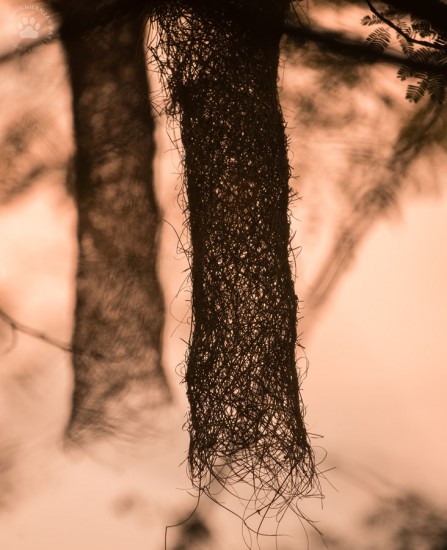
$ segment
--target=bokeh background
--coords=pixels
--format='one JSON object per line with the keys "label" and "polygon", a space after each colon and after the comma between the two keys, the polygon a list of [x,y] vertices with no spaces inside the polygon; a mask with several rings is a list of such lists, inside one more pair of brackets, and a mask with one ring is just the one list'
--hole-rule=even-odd
{"label": "bokeh background", "polygon": [[[416,105],[405,101],[405,85],[397,80],[395,67],[347,59],[311,44],[293,47],[285,41],[279,75],[279,87],[290,144],[290,161],[293,168],[291,213],[297,293],[301,301],[299,329],[304,350],[298,363],[305,376],[301,392],[307,408],[306,420],[320,463],[323,498],[302,502],[302,509],[324,536],[324,540],[311,525],[289,514],[278,531],[285,536],[252,539],[254,547],[288,550],[306,548],[405,550],[442,550],[447,548],[447,400],[447,351],[444,338],[447,322],[447,141],[446,108],[425,100]],[[181,200],[181,166],[175,124],[159,113],[163,101],[157,78],[149,66],[157,124],[156,192],[163,214],[159,267],[167,311],[164,339],[164,364],[175,398],[154,429],[134,441],[116,441],[79,450],[63,447],[62,436],[69,414],[72,379],[69,354],[0,320],[0,548],[4,550],[153,550],[164,548],[166,526],[186,520],[197,504],[185,471],[188,436],[182,429],[188,407],[180,372],[190,328],[188,263],[182,248],[187,246]],[[66,182],[73,151],[69,87],[61,48],[57,40],[28,55],[5,57],[17,44],[16,12],[22,3],[0,0],[0,144],[0,309],[20,323],[68,344],[73,323],[76,246],[76,211]],[[168,549],[240,549],[245,547],[241,521],[228,511],[202,499],[193,520],[167,531]],[[313,24],[361,37],[366,33],[359,20],[369,11],[359,3],[316,2],[301,6]]]}

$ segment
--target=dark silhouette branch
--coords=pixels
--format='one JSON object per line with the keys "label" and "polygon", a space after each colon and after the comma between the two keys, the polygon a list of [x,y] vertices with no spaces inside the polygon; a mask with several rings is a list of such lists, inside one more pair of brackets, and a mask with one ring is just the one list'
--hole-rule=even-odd
{"label": "dark silhouette branch", "polygon": [[397,52],[381,52],[358,39],[348,37],[340,33],[314,27],[286,25],[283,28],[285,36],[292,41],[297,41],[300,46],[303,40],[309,41],[321,46],[331,51],[331,53],[337,53],[345,56],[359,63],[385,63],[396,66],[400,66],[405,65],[415,70],[437,73],[447,74],[447,67],[435,63],[421,62],[408,58]]}
{"label": "dark silhouette branch", "polygon": [[413,15],[428,21],[432,26],[434,28],[444,32],[447,34],[447,5],[443,2],[439,0],[387,0],[386,3],[402,11]]}
{"label": "dark silhouette branch", "polygon": [[370,0],[366,0],[372,12],[382,21],[387,25],[393,29],[404,38],[409,42],[416,44],[443,51],[447,51],[446,50],[445,46],[434,43],[428,41],[416,39],[412,37],[389,19],[376,9]]}

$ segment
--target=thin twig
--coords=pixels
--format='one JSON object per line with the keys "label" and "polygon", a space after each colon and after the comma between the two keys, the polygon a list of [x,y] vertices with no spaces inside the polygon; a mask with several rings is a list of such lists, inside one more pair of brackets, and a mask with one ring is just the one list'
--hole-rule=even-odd
{"label": "thin twig", "polygon": [[58,340],[50,336],[45,333],[28,326],[17,321],[9,315],[2,309],[0,309],[0,318],[10,326],[14,330],[12,331],[17,331],[27,335],[33,338],[38,339],[50,345],[58,348],[66,352],[72,352],[73,350],[72,346],[64,342]]}
{"label": "thin twig", "polygon": [[[91,357],[97,360],[104,359],[110,361],[110,362],[121,361],[127,358],[130,354],[123,354],[119,356],[108,356],[98,353],[87,353],[81,349],[75,347],[50,336],[43,332],[17,321],[3,310],[0,307],[0,318],[7,324],[8,324],[15,333],[16,331],[31,337],[42,341],[65,352],[71,353],[75,355],[81,355]],[[7,352],[11,351],[13,345],[8,348]]]}

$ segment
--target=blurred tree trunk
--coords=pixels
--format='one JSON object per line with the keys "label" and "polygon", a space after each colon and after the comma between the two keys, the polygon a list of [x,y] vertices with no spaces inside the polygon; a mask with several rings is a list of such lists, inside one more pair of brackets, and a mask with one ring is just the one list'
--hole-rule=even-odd
{"label": "blurred tree trunk", "polygon": [[[135,10],[117,14],[98,25],[90,24],[95,18],[97,6],[86,8],[84,19],[78,5],[62,4],[55,7],[62,19],[61,33],[72,87],[75,140],[77,149],[74,192],[78,211],[78,269],[77,273],[75,323],[73,338],[74,390],[72,414],[67,436],[77,441],[88,437],[116,433],[134,434],[140,426],[142,412],[167,401],[169,392],[160,362],[161,338],[164,317],[163,300],[157,275],[157,251],[160,216],[153,190],[154,126],[150,108],[145,56],[143,50],[144,18]],[[77,33],[72,27],[75,21],[86,22]]]}

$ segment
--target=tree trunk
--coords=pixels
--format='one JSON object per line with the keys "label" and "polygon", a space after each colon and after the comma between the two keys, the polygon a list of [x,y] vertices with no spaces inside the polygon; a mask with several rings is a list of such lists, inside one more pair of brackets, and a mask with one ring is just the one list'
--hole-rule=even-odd
{"label": "tree trunk", "polygon": [[[95,19],[90,12],[80,17],[78,6],[72,8],[62,5],[59,11],[63,17],[62,40],[66,53],[72,88],[75,138],[77,147],[75,183],[75,195],[78,212],[78,239],[79,247],[76,295],[75,325],[73,339],[74,389],[72,414],[67,437],[81,442],[89,437],[119,433],[134,434],[141,426],[142,411],[167,402],[169,393],[160,360],[161,338],[164,316],[163,300],[157,275],[157,251],[160,216],[153,190],[154,128],[150,107],[143,41],[144,20],[136,13],[117,15],[96,26],[88,24]],[[75,20],[87,23],[76,33],[73,24]]]}

